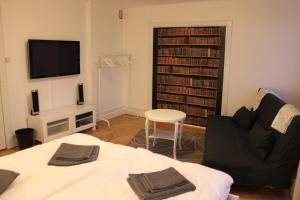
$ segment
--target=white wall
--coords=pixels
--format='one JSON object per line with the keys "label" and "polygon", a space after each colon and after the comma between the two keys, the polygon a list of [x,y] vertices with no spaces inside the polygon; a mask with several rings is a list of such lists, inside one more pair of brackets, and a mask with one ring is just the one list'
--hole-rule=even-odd
{"label": "white wall", "polygon": [[[9,148],[15,145],[14,131],[20,128],[27,127],[26,119],[29,114],[30,108],[30,91],[33,89],[39,89],[40,110],[46,110],[58,107],[75,104],[76,100],[76,91],[77,83],[86,81],[85,75],[88,69],[86,65],[86,60],[85,41],[87,36],[85,27],[86,21],[86,2],[83,0],[53,0],[49,1],[33,0],[4,0],[1,2],[5,52],[5,56],[10,58],[11,61],[5,65],[6,70],[7,86],[8,112],[10,113],[7,133],[7,144]],[[28,75],[27,42],[29,38],[37,39],[79,40],[81,43],[81,74],[79,75],[61,77],[30,80]]]}
{"label": "white wall", "polygon": [[108,2],[107,3],[97,0],[92,0],[92,4],[91,9],[92,13],[91,18],[91,50],[92,80],[91,78],[93,88],[91,91],[99,91],[92,94],[93,101],[98,103],[98,117],[108,117],[108,118],[121,112],[124,106],[123,99],[123,91],[122,87],[124,73],[122,68],[102,69],[99,72],[100,61],[100,56],[105,55],[115,55],[122,54],[122,46],[123,22],[119,20],[118,15],[119,8],[118,5],[113,5]]}
{"label": "white wall", "polygon": [[[4,48],[6,57],[10,58],[10,62],[6,64],[1,70],[5,75],[0,78],[7,79],[5,87],[5,111],[7,141],[8,147],[12,147],[16,145],[14,130],[27,126],[26,119],[30,110],[30,91],[37,88],[39,92],[40,111],[47,110],[54,108],[76,104],[77,83],[84,82],[85,102],[95,104],[102,103],[97,109],[101,116],[121,111],[124,104],[123,102],[122,77],[124,74],[122,69],[106,70],[102,71],[100,85],[98,85],[98,78],[99,56],[110,54],[122,54],[122,23],[118,18],[118,5],[113,5],[109,2],[95,0],[1,0],[0,3],[2,14]],[[81,74],[79,75],[31,80],[28,78],[27,39],[47,39],[70,40],[79,40],[81,43]]]}
{"label": "white wall", "polygon": [[152,88],[152,38],[151,29],[154,24],[174,25],[175,24],[199,24],[232,22],[231,49],[229,53],[230,57],[226,60],[229,64],[229,69],[225,75],[228,78],[227,87],[228,104],[227,109],[222,113],[233,114],[240,106],[250,104],[253,99],[256,90],[260,87],[272,88],[287,101],[300,107],[300,91],[298,87],[300,84],[299,73],[300,75],[300,28],[299,24],[300,18],[300,0],[219,0],[217,1],[204,1],[196,3],[176,4],[170,5],[141,7],[137,8],[126,9],[125,15],[123,41],[125,53],[131,53],[135,62],[131,70],[130,87],[128,107],[132,110],[143,111],[151,108]]}

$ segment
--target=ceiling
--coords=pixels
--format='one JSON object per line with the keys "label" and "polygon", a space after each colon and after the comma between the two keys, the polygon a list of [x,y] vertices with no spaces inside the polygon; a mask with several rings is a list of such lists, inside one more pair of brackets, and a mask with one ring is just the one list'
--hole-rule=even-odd
{"label": "ceiling", "polygon": [[127,8],[143,6],[154,5],[170,4],[181,3],[191,2],[202,1],[214,1],[212,0],[103,0],[109,3],[116,5],[119,5],[121,9],[122,8]]}

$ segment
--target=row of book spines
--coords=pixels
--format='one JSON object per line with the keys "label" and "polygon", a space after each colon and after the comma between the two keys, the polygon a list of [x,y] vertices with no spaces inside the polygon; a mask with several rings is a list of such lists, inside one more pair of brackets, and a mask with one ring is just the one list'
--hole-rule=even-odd
{"label": "row of book spines", "polygon": [[213,77],[217,78],[218,76],[218,69],[197,68],[193,67],[192,68],[188,67],[174,66],[157,66],[157,72],[160,73],[169,73],[187,75],[191,75],[206,76]]}
{"label": "row of book spines", "polygon": [[220,28],[218,27],[181,27],[177,28],[163,28],[159,29],[158,34],[160,36],[164,36],[181,35],[202,35],[200,34],[207,35],[213,35],[220,34]]}
{"label": "row of book spines", "polygon": [[206,80],[200,79],[202,80],[192,78],[180,77],[169,75],[158,75],[157,78],[157,84],[161,84],[180,85],[185,86],[198,87],[215,89],[217,88],[217,80]]}
{"label": "row of book spines", "polygon": [[205,57],[220,58],[221,52],[222,51],[208,48],[197,48],[183,47],[180,47],[176,48],[159,48],[158,51],[158,56],[180,56],[199,57]]}
{"label": "row of book spines", "polygon": [[158,45],[220,45],[220,37],[173,37],[171,38],[158,38]]}
{"label": "row of book spines", "polygon": [[205,98],[188,96],[171,94],[157,93],[157,100],[174,102],[190,104],[195,105],[204,106],[215,107],[216,105],[216,99],[209,99]]}
{"label": "row of book spines", "polygon": [[175,104],[162,103],[158,103],[157,106],[157,108],[162,109],[170,109],[179,110],[184,112],[188,115],[190,115],[202,117],[206,117],[210,116],[215,115],[215,111],[210,110],[205,108],[201,108],[187,105]]}
{"label": "row of book spines", "polygon": [[157,87],[157,91],[161,93],[170,93],[179,94],[196,96],[200,96],[207,97],[216,98],[217,94],[217,92],[218,91],[214,90],[205,89],[191,88],[180,86],[164,85],[160,85]]}
{"label": "row of book spines", "polygon": [[205,127],[207,123],[207,119],[206,118],[202,118],[190,116],[187,116],[185,120],[185,123],[187,123],[199,126],[203,126]]}
{"label": "row of book spines", "polygon": [[157,64],[161,64],[176,65],[186,65],[203,66],[214,67],[216,68],[220,66],[220,60],[218,59],[214,59],[196,58],[183,58],[165,57],[158,57],[157,60]]}
{"label": "row of book spines", "polygon": [[199,105],[214,107],[216,106],[216,99],[211,99],[203,98],[188,96],[186,97],[186,101],[188,104]]}

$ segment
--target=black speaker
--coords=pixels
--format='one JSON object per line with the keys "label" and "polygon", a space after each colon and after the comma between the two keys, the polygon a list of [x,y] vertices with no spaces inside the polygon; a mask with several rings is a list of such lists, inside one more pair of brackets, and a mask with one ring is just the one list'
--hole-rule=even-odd
{"label": "black speaker", "polygon": [[78,91],[77,104],[79,105],[83,105],[84,103],[84,94],[83,83],[79,83],[78,86]]}
{"label": "black speaker", "polygon": [[124,16],[123,14],[123,10],[120,9],[119,12],[119,20],[123,20]]}
{"label": "black speaker", "polygon": [[31,92],[32,102],[32,106],[31,115],[38,115],[39,113],[39,101],[38,94],[38,90],[32,90]]}

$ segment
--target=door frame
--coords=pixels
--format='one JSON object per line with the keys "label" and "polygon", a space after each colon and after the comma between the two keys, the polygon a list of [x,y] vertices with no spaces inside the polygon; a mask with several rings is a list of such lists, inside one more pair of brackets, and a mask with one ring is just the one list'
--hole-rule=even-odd
{"label": "door frame", "polygon": [[221,115],[228,115],[228,105],[230,78],[230,59],[231,55],[232,33],[232,28],[233,22],[230,20],[218,21],[214,20],[212,21],[174,21],[150,22],[148,25],[148,37],[152,39],[150,39],[148,45],[148,50],[149,54],[148,59],[147,74],[149,74],[147,82],[148,83],[147,88],[147,96],[148,94],[147,101],[148,109],[152,109],[152,90],[153,92],[152,84],[153,76],[152,72],[153,64],[153,28],[174,27],[199,27],[204,26],[202,27],[209,26],[226,26],[225,39],[225,47],[223,75],[223,87],[222,94],[221,111]]}
{"label": "door frame", "polygon": [[1,96],[0,97],[2,101],[2,110],[3,118],[4,132],[5,138],[6,148],[10,148],[14,146],[9,146],[8,135],[10,134],[11,130],[10,122],[11,122],[10,118],[9,105],[8,84],[7,86],[7,75],[5,59],[5,51],[4,36],[2,18],[2,6],[0,2],[0,83],[1,81],[0,88],[0,92]]}

